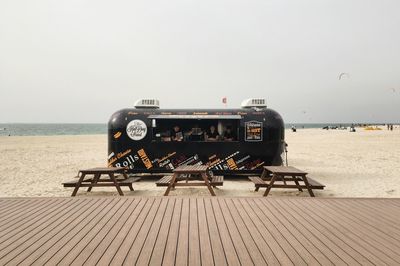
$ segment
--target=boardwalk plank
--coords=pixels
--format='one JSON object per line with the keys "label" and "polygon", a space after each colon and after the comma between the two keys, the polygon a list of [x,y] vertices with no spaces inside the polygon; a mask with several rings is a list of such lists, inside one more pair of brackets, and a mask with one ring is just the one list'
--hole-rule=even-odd
{"label": "boardwalk plank", "polygon": [[[212,210],[213,216],[210,215],[210,218],[214,217],[214,223],[217,227],[219,232],[220,238],[228,265],[240,265],[240,260],[238,254],[236,250],[230,234],[226,223],[219,206],[215,200],[205,199],[205,204],[207,212]],[[213,219],[209,219],[210,222]],[[216,256],[214,251],[214,257]]]}
{"label": "boardwalk plank", "polygon": [[296,249],[296,246],[292,246],[291,242],[285,236],[280,230],[280,227],[275,225],[275,224],[271,218],[272,214],[265,210],[265,208],[259,200],[249,199],[249,204],[253,211],[257,213],[267,229],[280,244],[280,245],[285,251],[295,265],[306,265],[306,262]]}
{"label": "boardwalk plank", "polygon": [[[137,235],[136,234],[135,239],[131,246],[129,251],[126,256],[123,263],[125,265],[132,265],[136,264],[136,262],[142,250],[141,249],[145,244],[148,236],[153,226],[156,219],[159,220],[158,217],[162,217],[164,213],[166,206],[167,201],[159,199],[156,199],[156,201],[145,220]],[[148,249],[143,252],[152,252]],[[158,227],[154,230],[158,231]]]}
{"label": "boardwalk plank", "polygon": [[[253,262],[257,265],[268,264],[274,264],[272,265],[278,264],[276,259],[265,243],[264,243],[259,246],[258,247],[254,239],[260,240],[260,236],[257,234],[252,235],[248,229],[249,225],[246,225],[235,206],[232,202],[232,199],[226,199],[224,202],[225,205],[234,219],[233,220],[237,228],[240,228],[239,233],[249,253],[252,258]],[[263,257],[263,252],[266,252]]]}
{"label": "boardwalk plank", "polygon": [[91,200],[93,208],[81,215],[80,219],[75,220],[78,223],[73,222],[71,231],[66,228],[61,231],[57,234],[57,237],[45,244],[37,248],[37,250],[31,256],[35,256],[36,253],[41,255],[33,260],[27,260],[28,265],[30,263],[34,265],[43,265],[49,260],[62,248],[67,245],[67,243],[83,230],[84,226],[81,226],[87,224],[91,219],[95,219],[103,206],[106,204],[106,200],[104,199]]}
{"label": "boardwalk plank", "polygon": [[[318,218],[322,224],[324,224],[325,229],[335,233],[339,238],[361,254],[366,258],[373,264],[379,264],[379,265],[383,264],[385,259],[377,257],[374,253],[369,250],[367,246],[363,243],[351,232],[349,234],[343,233],[341,229],[337,226],[335,226],[328,222],[325,216],[321,215],[322,209],[318,208],[317,211],[309,206],[313,202],[311,201],[307,204],[303,204],[300,206],[294,201],[290,200],[300,208],[304,212],[311,216]],[[342,219],[339,215],[336,219]],[[366,263],[362,263],[363,265]]]}
{"label": "boardwalk plank", "polygon": [[177,200],[172,198],[167,198],[170,200],[169,201],[164,218],[162,221],[158,235],[156,239],[150,260],[149,265],[161,265],[162,263],[165,250],[169,235],[169,231],[172,225],[172,220],[176,211],[179,211],[177,205]]}
{"label": "boardwalk plank", "polygon": [[167,214],[168,217],[167,211],[173,212],[170,206],[174,206],[173,205],[174,200],[167,199],[162,201],[160,206],[154,219],[148,235],[147,236],[146,241],[142,246],[140,254],[138,259],[135,264],[140,265],[149,265],[150,260],[154,249],[155,243],[157,239],[161,229],[162,222]]}
{"label": "boardwalk plank", "polygon": [[258,228],[255,225],[248,214],[244,209],[240,201],[238,200],[228,199],[228,205],[232,206],[232,209],[240,219],[238,219],[238,226],[241,228],[246,228],[254,243],[257,248],[263,256],[265,262],[269,265],[279,265],[280,263],[273,252],[268,244],[264,239]]}
{"label": "boardwalk plank", "polygon": [[287,265],[346,265],[396,265],[400,263],[400,199],[382,199],[258,198],[171,197],[167,198],[119,197],[81,197],[77,198],[0,198],[0,265],[53,265],[57,264],[88,265],[226,265],[278,264]]}
{"label": "boardwalk plank", "polygon": [[[275,216],[286,229],[291,232],[291,233],[296,240],[317,260],[319,264],[324,265],[334,265],[326,256],[326,252],[330,252],[330,250],[325,247],[324,243],[318,247],[325,248],[325,252],[321,252],[316,245],[313,245],[307,237],[303,235],[308,231],[308,229],[304,230],[299,230],[288,220],[286,218],[280,211],[280,207],[274,204],[275,200],[269,202],[267,205],[274,214]],[[288,213],[287,209],[285,212]]]}
{"label": "boardwalk plank", "polygon": [[4,263],[13,258],[15,254],[17,254],[27,248],[31,244],[32,240],[39,238],[48,230],[52,228],[52,226],[60,217],[64,217],[66,213],[68,213],[74,206],[70,201],[64,209],[56,208],[57,206],[51,209],[46,213],[48,216],[39,217],[35,222],[30,224],[22,230],[15,230],[19,232],[1,243],[1,254],[4,254],[0,258],[0,265],[4,264]]}
{"label": "boardwalk plank", "polygon": [[199,227],[198,220],[197,199],[195,198],[190,198],[189,201],[189,257],[188,264],[192,266],[199,265],[201,265],[200,246]]}
{"label": "boardwalk plank", "polygon": [[281,245],[274,237],[270,232],[269,228],[265,226],[260,217],[259,213],[255,213],[251,207],[246,199],[240,199],[239,201],[244,211],[248,216],[251,221],[257,229],[258,233],[262,236],[265,242],[269,247],[280,264],[287,265],[293,265],[293,263],[285,252]]}
{"label": "boardwalk plank", "polygon": [[[400,210],[397,211],[393,210],[379,202],[373,206],[372,205],[368,206],[363,204],[363,201],[357,201],[349,200],[350,203],[355,206],[354,212],[357,213],[357,217],[368,217],[372,216],[375,218],[371,220],[375,223],[379,223],[385,225],[391,225],[386,229],[390,229],[389,234],[393,234],[400,235],[400,222],[398,218],[400,215]],[[382,213],[381,209],[386,211],[383,212]],[[382,227],[385,228],[387,227]]]}
{"label": "boardwalk plank", "polygon": [[341,256],[342,259],[346,259],[346,263],[353,265],[359,264],[362,265],[372,265],[372,263],[360,253],[354,249],[351,245],[349,245],[339,237],[336,235],[335,231],[329,231],[325,226],[322,220],[309,214],[310,213],[305,213],[302,209],[295,205],[289,204],[285,201],[285,207],[290,209],[304,220],[306,224],[312,225],[317,231],[316,235],[323,239],[327,239],[331,241],[333,246],[337,248],[337,252],[343,251],[348,255]]}
{"label": "boardwalk plank", "polygon": [[[216,265],[225,265],[229,262],[230,265],[239,265],[239,261],[237,257],[236,252],[233,245],[230,241],[230,237],[227,239],[227,234],[223,234],[223,232],[227,232],[226,226],[223,221],[217,221],[214,212],[210,199],[205,198],[202,201],[204,205],[204,209],[206,216],[207,223],[208,227],[211,246],[214,263]],[[224,247],[223,242],[226,242]],[[221,228],[221,230],[218,229]]]}
{"label": "boardwalk plank", "polygon": [[[113,199],[105,199],[103,204],[101,206],[101,211],[94,216],[91,216],[92,219],[86,224],[83,224],[83,228],[66,243],[64,245],[61,244],[61,248],[57,250],[58,251],[53,254],[48,261],[46,261],[45,265],[52,265],[59,264],[64,258],[70,254],[71,250],[73,250],[90,232],[107,214],[111,210],[113,206],[118,200],[118,197]],[[35,263],[39,264],[39,260]],[[65,262],[70,263],[71,261]]]}
{"label": "boardwalk plank", "polygon": [[[393,246],[396,250],[400,250],[400,244],[397,240],[400,236],[395,230],[384,230],[391,227],[386,223],[381,222],[383,221],[378,221],[373,214],[369,213],[364,215],[356,210],[356,208],[353,208],[350,210],[344,206],[342,206],[340,202],[331,200],[331,201],[324,203],[333,207],[332,208],[341,210],[342,216],[355,225],[356,225],[367,230],[372,234],[378,236],[376,237],[382,238],[381,242],[384,246],[386,242],[389,244],[389,249]],[[357,216],[353,215],[357,212]]]}
{"label": "boardwalk plank", "polygon": [[66,264],[71,265],[74,261],[96,236],[101,235],[101,232],[105,226],[106,227],[110,220],[115,216],[118,211],[123,205],[125,202],[118,198],[112,201],[106,208],[105,206],[106,213],[99,219],[93,225],[79,241],[79,242],[75,244],[73,248],[57,263],[61,264],[66,265]]}
{"label": "boardwalk plank", "polygon": [[22,221],[25,214],[26,216],[26,212],[32,210],[32,207],[38,207],[38,203],[34,201],[24,200],[20,200],[22,201],[13,201],[9,202],[9,204],[4,203],[5,205],[3,209],[0,209],[0,213],[2,214],[0,218],[0,226],[1,226],[11,220],[12,221],[16,222],[22,219]]}
{"label": "boardwalk plank", "polygon": [[[76,247],[80,253],[77,255],[73,254],[72,256],[73,260],[71,265],[81,265],[86,262],[86,261],[98,247],[103,240],[113,228],[116,228],[115,224],[120,220],[124,213],[127,213],[127,209],[132,201],[119,201],[108,214],[107,215],[109,216],[104,219],[110,218],[102,224],[102,223],[96,224],[97,228],[94,228],[91,232],[92,235],[86,235],[87,242],[83,244],[83,240],[78,244],[83,245],[87,244],[84,248]],[[67,257],[63,259],[68,260]],[[97,234],[96,229],[98,229]]]}
{"label": "boardwalk plank", "polygon": [[337,216],[337,209],[335,205],[333,208],[327,208],[327,207],[331,201],[326,201],[322,206],[319,202],[314,202],[315,205],[318,205],[324,208],[323,213],[325,213],[328,218],[334,219],[344,234],[348,234],[350,236],[354,236],[354,240],[359,239],[367,249],[371,251],[375,248],[377,253],[381,252],[387,256],[389,256],[391,260],[398,262],[400,261],[400,257],[398,253],[398,249],[393,249],[391,244],[386,244],[387,238],[374,234],[374,231],[368,228],[366,229],[364,225],[360,226],[355,223],[347,218],[343,212],[340,212],[341,219],[335,219]]}
{"label": "boardwalk plank", "polygon": [[188,264],[189,252],[189,198],[184,198],[182,204],[181,218],[180,220],[179,231],[176,255],[176,264],[179,265],[186,265]]}
{"label": "boardwalk plank", "polygon": [[[196,201],[198,213],[199,236],[199,241],[201,257],[201,264],[204,265],[214,265],[214,260],[213,256],[211,240],[210,239],[209,224],[208,224],[204,205],[204,201],[202,198],[198,198]],[[220,258],[217,264],[216,262],[216,264],[221,265],[221,260]],[[225,260],[223,260],[223,263],[225,263]]]}
{"label": "boardwalk plank", "polygon": [[128,220],[123,225],[113,240],[109,245],[104,253],[98,261],[97,264],[102,265],[109,265],[113,259],[117,256],[121,256],[122,262],[124,254],[120,255],[119,253],[128,251],[119,249],[123,245],[125,241],[129,241],[136,234],[135,230],[138,230],[138,226],[140,226],[154,202],[154,199],[142,199],[135,208]]}
{"label": "boardwalk plank", "polygon": [[112,228],[108,231],[106,235],[95,249],[90,255],[84,263],[88,265],[94,265],[99,264],[98,262],[106,251],[110,245],[114,240],[118,234],[122,229],[127,222],[127,220],[133,216],[133,212],[138,208],[140,201],[144,200],[140,198],[135,198],[128,201],[128,206],[124,213],[120,216],[118,220]]}
{"label": "boardwalk plank", "polygon": [[162,264],[167,266],[174,265],[175,265],[176,258],[176,254],[178,243],[179,232],[182,209],[183,199],[176,199],[175,207],[170,227],[169,229],[167,242],[164,253],[163,260]]}
{"label": "boardwalk plank", "polygon": [[353,199],[347,199],[350,200],[355,204],[360,206],[363,205],[367,208],[381,214],[382,215],[386,217],[396,225],[400,225],[400,223],[399,219],[397,219],[399,214],[400,214],[399,204],[392,204],[394,203],[393,199],[375,199],[375,200],[374,204],[369,204],[368,199],[361,200]]}
{"label": "boardwalk plank", "polygon": [[54,245],[75,227],[79,226],[81,221],[82,221],[82,217],[85,217],[86,213],[92,211],[97,207],[93,204],[84,204],[84,201],[82,205],[76,212],[72,211],[70,215],[65,219],[61,220],[57,227],[47,233],[40,239],[34,242],[34,244],[23,250],[23,254],[15,258],[9,263],[12,264],[27,265],[31,264],[35,261],[48,249]]}
{"label": "boardwalk plank", "polygon": [[28,198],[3,198],[1,199],[0,200],[0,213],[2,213],[8,210],[14,206],[19,206],[23,205],[24,206],[28,203],[32,203],[33,201]]}
{"label": "boardwalk plank", "polygon": [[[376,238],[374,240],[371,236],[371,230],[363,230],[358,226],[353,226],[352,223],[349,223],[344,216],[343,213],[340,213],[340,218],[337,214],[337,208],[335,208],[335,214],[333,214],[332,209],[327,206],[330,206],[326,204],[321,205],[316,201],[312,202],[312,206],[320,206],[320,213],[331,220],[328,223],[335,227],[339,231],[346,235],[350,238],[357,242],[367,250],[371,252],[377,253],[389,258],[382,258],[385,263],[391,264],[396,263],[400,263],[400,256],[386,247],[381,244]],[[374,243],[378,243],[378,245],[374,245]]]}
{"label": "boardwalk plank", "polygon": [[[254,265],[254,263],[239,232],[239,231],[234,222],[234,219],[230,214],[226,206],[222,200],[219,201],[213,201],[214,207],[214,211],[217,211],[221,213],[223,218],[222,218],[225,222],[228,229],[229,233],[237,254],[242,265]],[[216,220],[220,221],[220,219]]]}
{"label": "boardwalk plank", "polygon": [[281,214],[285,216],[287,220],[291,222],[292,226],[296,227],[299,231],[303,232],[308,239],[313,242],[320,251],[328,257],[330,261],[336,265],[346,265],[350,264],[352,265],[356,265],[359,263],[350,256],[336,245],[327,237],[319,231],[318,231],[316,227],[312,226],[302,217],[290,206],[281,204],[282,203],[278,200],[270,203],[278,205],[277,209],[285,210],[287,211],[281,211]]}
{"label": "boardwalk plank", "polygon": [[[111,264],[116,265],[122,265],[124,262],[129,263],[134,263],[131,261],[136,261],[136,258],[132,258],[132,249],[137,250],[141,246],[134,246],[134,243],[139,235],[144,238],[147,234],[149,226],[149,222],[151,222],[156,213],[156,212],[159,207],[160,203],[160,199],[156,199],[149,202],[147,202],[145,212],[139,214],[139,217],[130,230],[111,262]],[[144,241],[144,239],[140,239],[137,241]]]}
{"label": "boardwalk plank", "polygon": [[284,224],[281,222],[277,216],[276,210],[273,209],[270,204],[265,201],[257,201],[260,207],[263,207],[263,212],[270,212],[269,218],[271,222],[279,231],[283,236],[303,259],[308,265],[312,264],[314,265],[319,263],[309,251],[303,245],[296,237],[298,237],[298,232],[297,232],[291,228],[286,228]]}
{"label": "boardwalk plank", "polygon": [[24,216],[18,215],[17,220],[14,220],[11,216],[7,223],[0,227],[0,244],[7,238],[8,238],[7,234],[11,231],[15,237],[16,231],[21,231],[30,226],[39,220],[53,211],[59,209],[60,206],[62,206],[63,202],[62,200],[54,200],[47,203],[45,201],[41,204],[37,204],[30,209],[22,209],[21,212],[24,212]]}

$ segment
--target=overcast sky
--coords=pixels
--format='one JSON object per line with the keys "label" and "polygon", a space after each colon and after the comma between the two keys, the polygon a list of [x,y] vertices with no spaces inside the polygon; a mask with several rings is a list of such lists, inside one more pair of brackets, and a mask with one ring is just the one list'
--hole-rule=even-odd
{"label": "overcast sky", "polygon": [[[269,107],[279,111],[286,122],[400,122],[400,1],[370,0],[312,0],[300,1],[279,0],[273,1],[225,0],[114,1],[92,0],[0,0],[0,122],[94,122],[105,123],[113,112],[119,109],[132,106],[137,98],[159,98],[162,108],[224,108],[221,100],[225,95],[228,99],[228,107],[236,108],[244,98],[265,97]],[[338,76],[343,72],[350,73],[339,80]]]}

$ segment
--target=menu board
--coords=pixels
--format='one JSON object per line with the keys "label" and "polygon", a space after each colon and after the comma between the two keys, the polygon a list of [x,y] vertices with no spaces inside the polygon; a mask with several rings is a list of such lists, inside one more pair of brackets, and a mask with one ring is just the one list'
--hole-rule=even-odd
{"label": "menu board", "polygon": [[247,121],[249,122],[245,122],[245,141],[262,141],[263,139],[263,124],[262,122],[254,121]]}

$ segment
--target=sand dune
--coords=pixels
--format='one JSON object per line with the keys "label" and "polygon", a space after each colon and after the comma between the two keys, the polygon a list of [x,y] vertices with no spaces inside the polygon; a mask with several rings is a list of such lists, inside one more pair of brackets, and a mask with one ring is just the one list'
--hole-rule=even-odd
{"label": "sand dune", "polygon": [[[316,195],[320,197],[400,197],[400,130],[389,131],[385,130],[377,131],[366,131],[360,128],[354,133],[338,130],[300,129],[295,133],[286,131],[286,139],[289,145],[289,164],[309,172],[309,175],[327,186],[324,191],[317,191]],[[0,137],[0,197],[61,196],[69,196],[72,190],[63,188],[61,183],[72,179],[79,169],[106,165],[107,151],[107,139],[105,135],[83,135],[75,136]],[[245,180],[226,180],[223,187],[215,191],[218,196],[261,196],[264,191],[254,192],[252,183]],[[156,187],[153,180],[136,182],[134,192],[129,192],[125,189],[127,195],[162,195],[165,189]],[[209,195],[206,188],[178,188],[169,195]],[[307,192],[299,192],[292,190],[272,190],[271,196],[291,195],[308,196]],[[90,195],[117,195],[114,188],[94,188]],[[82,196],[88,194],[82,190],[78,195]]]}

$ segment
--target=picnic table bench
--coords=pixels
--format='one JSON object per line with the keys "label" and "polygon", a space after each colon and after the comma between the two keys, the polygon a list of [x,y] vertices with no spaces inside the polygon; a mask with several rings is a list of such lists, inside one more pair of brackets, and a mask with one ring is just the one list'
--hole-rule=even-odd
{"label": "picnic table bench", "polygon": [[[138,177],[133,177],[129,178],[126,172],[126,168],[122,167],[98,167],[100,168],[95,168],[79,170],[77,180],[62,183],[64,187],[74,187],[74,189],[71,196],[76,196],[77,193],[80,187],[87,187],[87,191],[90,192],[93,187],[115,187],[120,195],[122,196],[124,195],[121,189],[122,186],[127,186],[132,191],[134,190],[132,184],[141,179]],[[106,178],[102,178],[103,175]]]}
{"label": "picnic table bench", "polygon": [[[155,183],[158,186],[167,186],[164,196],[168,195],[171,189],[177,186],[206,186],[213,197],[215,194],[212,187],[221,186],[223,185],[223,176],[214,176],[208,170],[208,166],[204,165],[183,165],[185,166],[180,166],[173,170],[173,175],[169,176],[165,176]],[[194,180],[201,182],[190,182]],[[180,182],[184,180],[186,182]]]}
{"label": "picnic table bench", "polygon": [[266,187],[266,190],[263,196],[267,196],[272,188],[279,188],[298,189],[299,191],[303,191],[303,189],[307,189],[311,197],[316,197],[315,196],[312,190],[315,189],[324,189],[324,185],[309,177],[306,177],[308,173],[291,166],[264,166],[263,171],[261,177],[257,176],[249,176],[249,178],[255,185],[255,191],[257,191],[262,187]]}
{"label": "picnic table bench", "polygon": [[[210,184],[212,187],[221,186],[223,185],[223,180],[224,180],[223,176],[211,176]],[[168,186],[172,178],[172,175],[168,175],[164,176],[156,182],[156,185],[159,186]]]}

